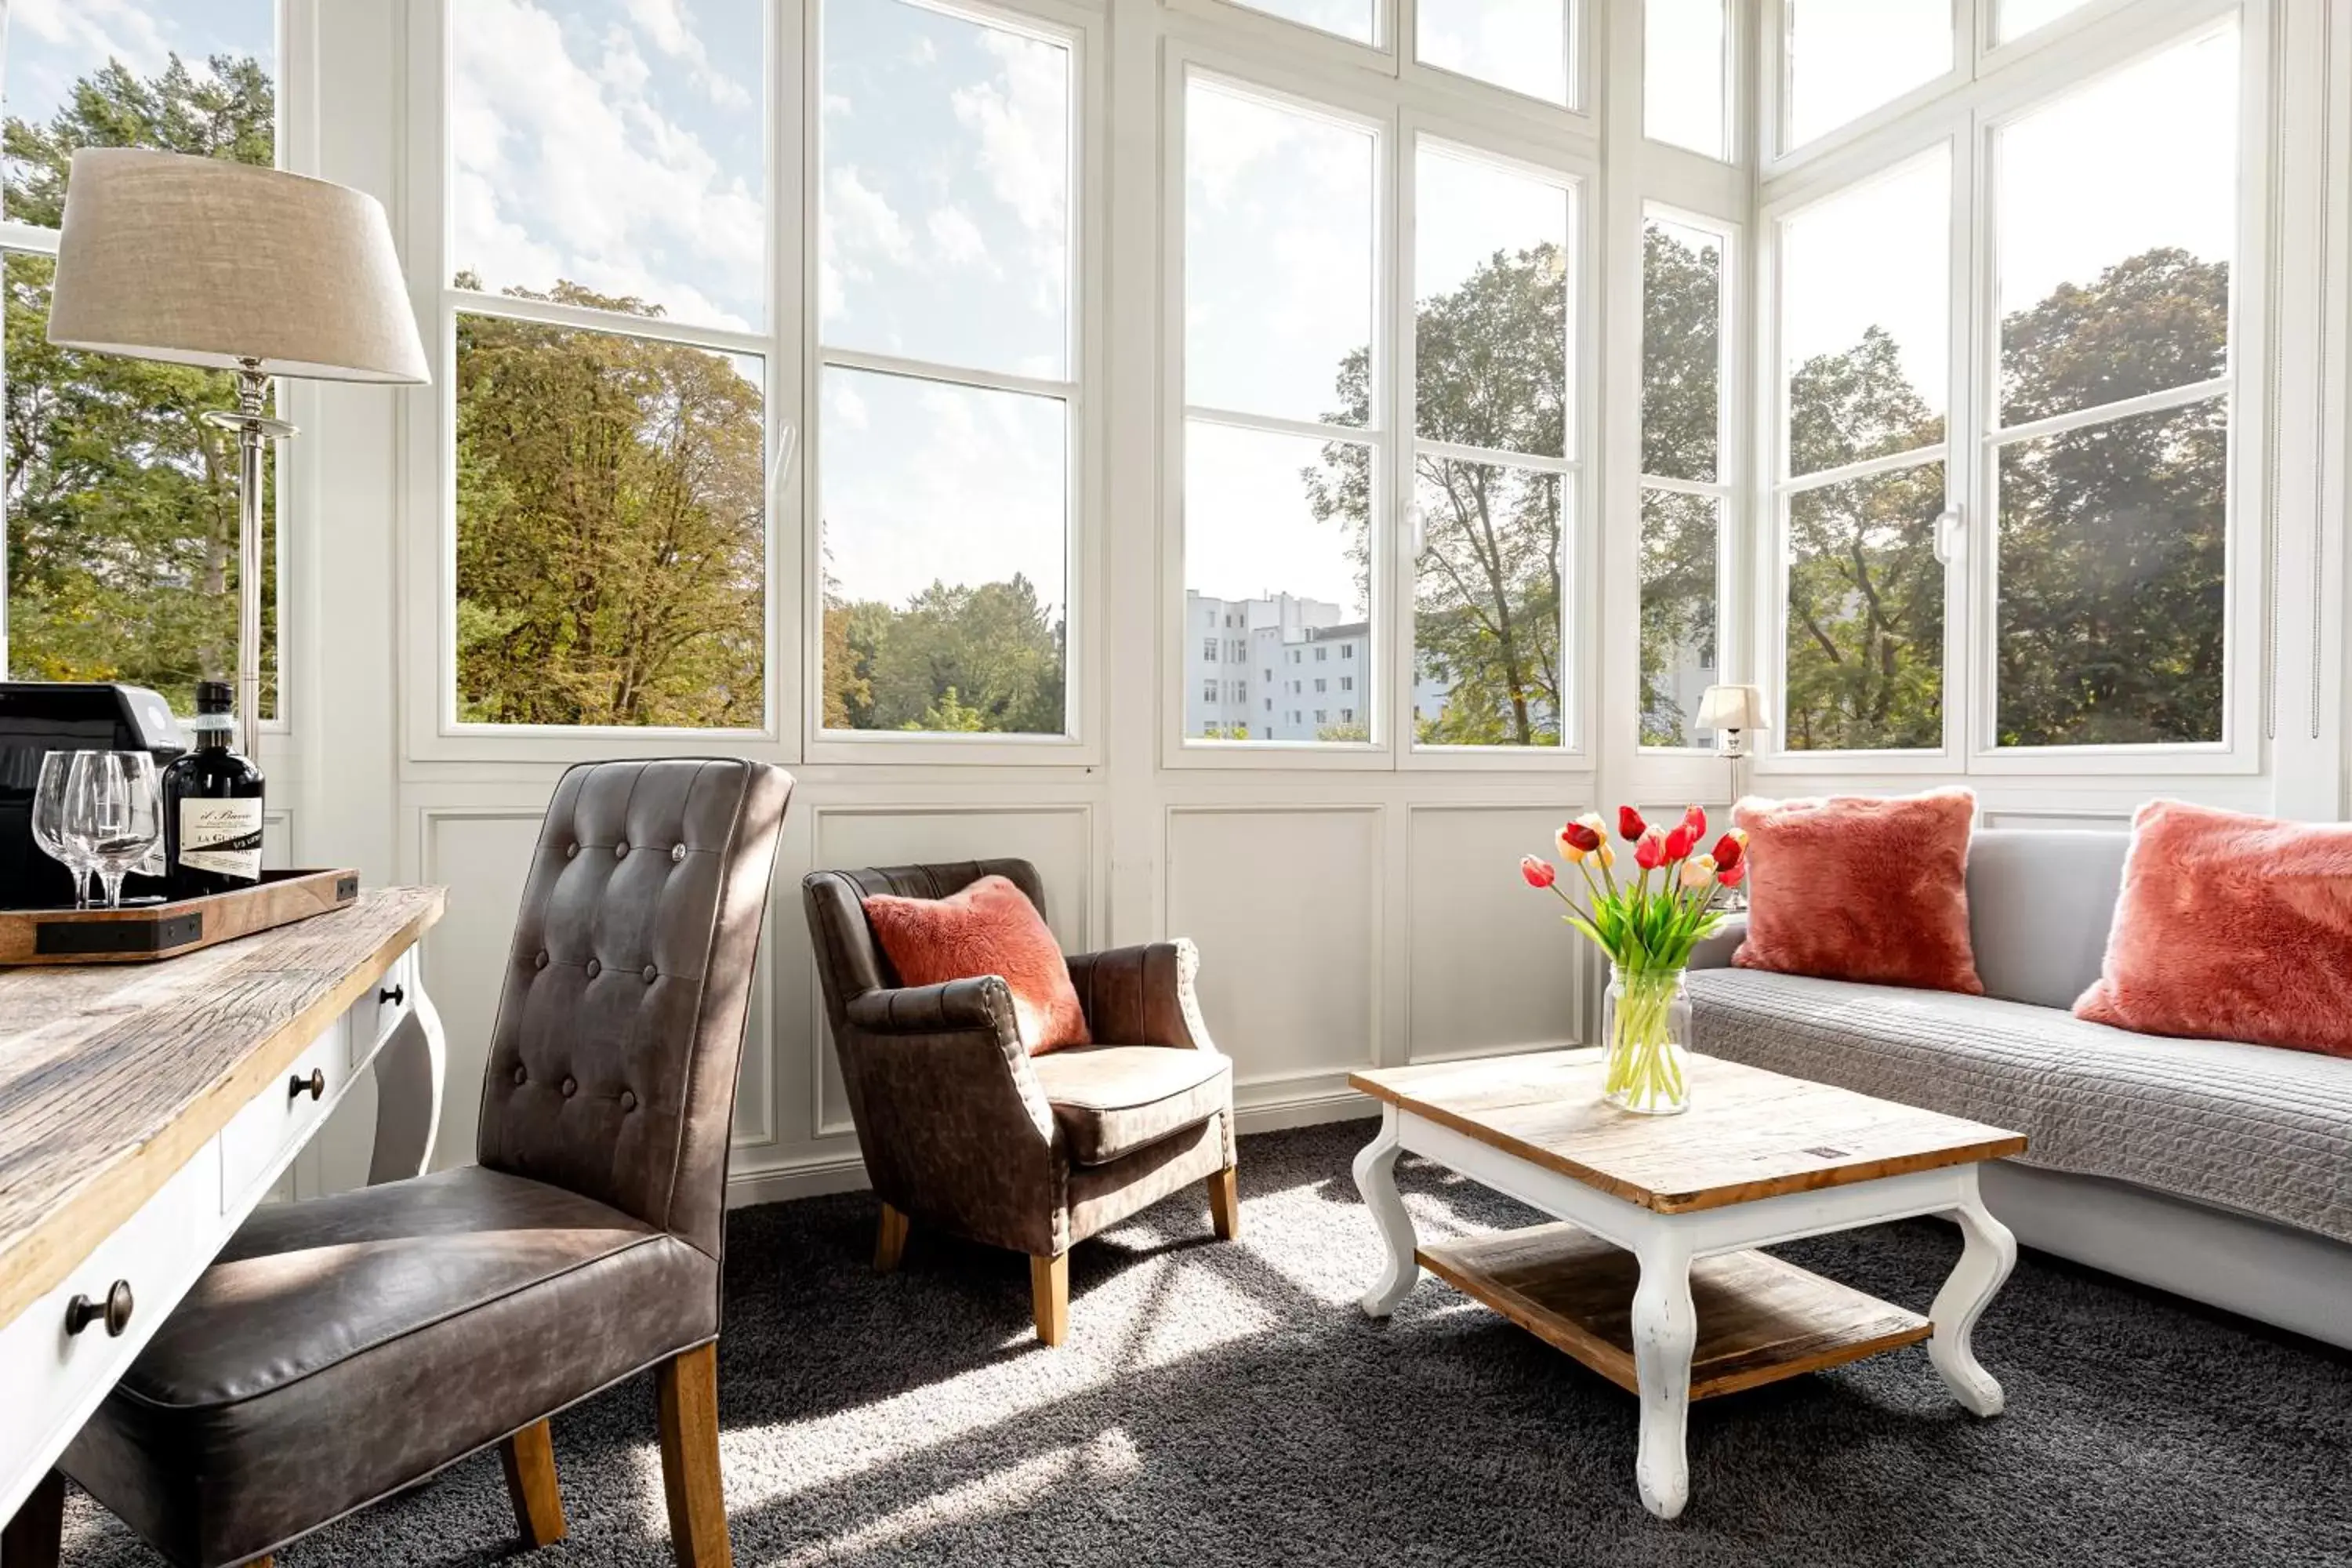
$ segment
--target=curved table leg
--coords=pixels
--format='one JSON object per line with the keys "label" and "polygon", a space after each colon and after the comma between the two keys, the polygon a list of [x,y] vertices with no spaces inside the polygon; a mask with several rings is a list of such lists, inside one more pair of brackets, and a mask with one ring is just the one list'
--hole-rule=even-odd
{"label": "curved table leg", "polygon": [[1930,1308],[1932,1332],[1927,1346],[1931,1362],[1958,1401],[1974,1415],[1989,1417],[2001,1414],[2006,1401],[1999,1383],[1975,1360],[1969,1342],[1973,1327],[2011,1270],[2018,1252],[2014,1236],[1985,1208],[1977,1192],[1972,1170],[1963,1203],[1948,1213],[1960,1226],[1964,1240],[1963,1253]]}
{"label": "curved table leg", "polygon": [[1679,1237],[1657,1237],[1639,1249],[1641,1273],[1632,1309],[1632,1325],[1641,1411],[1637,1467],[1638,1489],[1644,1507],[1660,1519],[1676,1519],[1688,1500],[1688,1477],[1685,1440],[1691,1365],[1696,1342],[1696,1315],[1689,1284],[1690,1253]]}
{"label": "curved table leg", "polygon": [[1364,1313],[1374,1318],[1387,1318],[1418,1283],[1421,1272],[1416,1255],[1416,1239],[1411,1219],[1395,1184],[1394,1167],[1402,1148],[1397,1110],[1386,1107],[1381,1131],[1352,1163],[1355,1181],[1384,1244],[1386,1255],[1381,1272],[1360,1301]]}
{"label": "curved table leg", "polygon": [[376,1129],[368,1181],[371,1185],[423,1174],[429,1163],[437,1133],[446,1075],[446,1037],[437,1012],[419,980],[410,982],[414,1007],[380,1049],[373,1068],[378,1086]]}

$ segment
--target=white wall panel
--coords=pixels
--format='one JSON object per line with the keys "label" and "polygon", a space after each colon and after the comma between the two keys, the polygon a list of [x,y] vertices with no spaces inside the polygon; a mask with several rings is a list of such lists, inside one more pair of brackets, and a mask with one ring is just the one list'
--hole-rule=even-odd
{"label": "white wall panel", "polygon": [[491,808],[429,808],[420,814],[422,879],[446,887],[446,913],[424,940],[425,984],[441,1016],[447,1037],[447,1063],[442,1119],[433,1161],[436,1169],[470,1163],[474,1157],[482,1076],[523,883],[541,826],[541,812]]}
{"label": "white wall panel", "polygon": [[1234,1058],[1239,1085],[1306,1079],[1372,1064],[1379,1058],[1378,964],[1382,935],[1383,814],[1379,807],[1186,807],[1168,811],[1166,837],[1166,933],[1193,939],[1202,952],[1200,993],[1208,1027],[1222,1049]]}
{"label": "white wall panel", "polygon": [[1409,950],[1408,1059],[1422,1060],[1516,1047],[1535,1048],[1570,1042],[1579,1036],[1579,985],[1587,943],[1560,921],[1563,908],[1553,895],[1528,888],[1517,870],[1517,860],[1529,853],[1547,855],[1563,813],[1554,808],[1445,805],[1415,806],[1409,813],[1409,891],[1404,902]]}

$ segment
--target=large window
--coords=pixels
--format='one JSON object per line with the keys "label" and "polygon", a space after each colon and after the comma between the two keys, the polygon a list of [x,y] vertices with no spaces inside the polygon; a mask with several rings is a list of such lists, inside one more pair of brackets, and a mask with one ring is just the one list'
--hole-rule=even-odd
{"label": "large window", "polygon": [[1726,521],[1733,492],[1728,473],[1724,367],[1727,242],[1724,233],[1685,219],[1652,214],[1643,226],[1642,461],[1640,515],[1640,743],[1645,747],[1685,748],[1704,743],[1692,725],[1705,689],[1718,679],[1720,636],[1719,584]]}
{"label": "large window", "polygon": [[766,721],[769,290],[763,6],[759,0],[705,0],[690,13],[591,4],[548,9],[508,0],[452,5],[447,224],[456,342],[454,716],[461,724],[759,728]]}
{"label": "large window", "polygon": [[1782,147],[1792,148],[1810,142],[1948,73],[1955,60],[1955,0],[1785,0]]}
{"label": "large window", "polygon": [[[235,436],[202,423],[204,412],[236,405],[236,380],[228,374],[54,348],[45,341],[57,238],[71,153],[81,145],[139,146],[266,165],[277,161],[278,22],[272,0],[157,0],[119,37],[76,16],[74,6],[20,5],[5,14],[5,216],[13,224],[5,250],[5,395],[6,669],[14,679],[121,680],[153,688],[187,712],[199,678],[228,679],[236,667],[239,512]],[[265,718],[278,712],[276,526],[264,530],[262,706]],[[267,470],[266,516],[277,516],[274,460]]]}
{"label": "large window", "polygon": [[1646,137],[1719,160],[1731,157],[1728,107],[1738,97],[1730,90],[1733,58],[1726,0],[1643,0],[1643,122]]}
{"label": "large window", "polygon": [[819,160],[817,495],[821,555],[823,729],[1058,735],[1067,732],[1074,411],[1078,391],[1074,226],[1075,50],[1070,39],[902,0],[824,0]]}

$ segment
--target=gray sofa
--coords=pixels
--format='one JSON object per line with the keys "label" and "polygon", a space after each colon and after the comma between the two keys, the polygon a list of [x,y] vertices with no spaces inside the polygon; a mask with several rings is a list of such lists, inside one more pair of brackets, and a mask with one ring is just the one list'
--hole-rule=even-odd
{"label": "gray sofa", "polygon": [[1967,881],[1976,963],[1988,994],[1981,997],[1799,977],[1729,967],[1742,921],[1703,945],[1691,977],[1695,1045],[1699,1051],[2024,1131],[2028,1152],[1985,1169],[1984,1197],[2025,1244],[2342,1346],[2352,1347],[2352,1060],[2248,1044],[2150,1037],[2078,1020],[2067,1009],[2099,973],[2129,836],[2118,833],[1981,830],[1972,839]]}

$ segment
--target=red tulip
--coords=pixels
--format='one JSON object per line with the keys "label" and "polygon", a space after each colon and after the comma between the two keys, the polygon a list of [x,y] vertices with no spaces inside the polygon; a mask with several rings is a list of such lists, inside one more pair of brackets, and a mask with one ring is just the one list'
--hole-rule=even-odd
{"label": "red tulip", "polygon": [[1645,871],[1657,868],[1667,858],[1664,852],[1666,842],[1665,836],[1654,828],[1649,828],[1641,835],[1636,844],[1634,856],[1637,866]]}
{"label": "red tulip", "polygon": [[1694,842],[1704,836],[1706,828],[1706,816],[1702,807],[1696,805],[1687,806],[1683,818],[1683,825],[1691,829]]}
{"label": "red tulip", "polygon": [[1601,834],[1581,821],[1571,821],[1563,826],[1558,836],[1560,842],[1583,853],[1590,853],[1599,848],[1603,841]]}
{"label": "red tulip", "polygon": [[1619,831],[1621,836],[1629,842],[1638,841],[1646,830],[1646,824],[1638,811],[1632,805],[1621,805],[1619,812]]}
{"label": "red tulip", "polygon": [[1716,879],[1726,888],[1735,887],[1744,879],[1747,869],[1746,863],[1737,863],[1720,868]]}
{"label": "red tulip", "polygon": [[1550,888],[1556,880],[1557,872],[1549,863],[1533,856],[1527,856],[1520,862],[1521,874],[1530,886],[1538,889]]}
{"label": "red tulip", "polygon": [[1664,858],[1669,860],[1679,860],[1687,857],[1696,847],[1702,829],[1696,828],[1686,820],[1666,834],[1664,840]]}
{"label": "red tulip", "polygon": [[1712,853],[1718,868],[1727,870],[1739,864],[1744,856],[1745,845],[1732,834],[1727,834],[1717,842]]}

